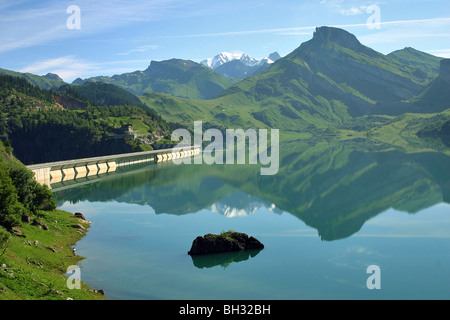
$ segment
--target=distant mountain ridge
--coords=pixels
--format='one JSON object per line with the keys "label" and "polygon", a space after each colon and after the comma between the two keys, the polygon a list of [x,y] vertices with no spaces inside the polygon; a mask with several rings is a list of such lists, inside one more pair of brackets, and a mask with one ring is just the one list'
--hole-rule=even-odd
{"label": "distant mountain ridge", "polygon": [[[261,100],[265,96],[279,96],[285,94],[308,97],[315,100],[312,96],[321,96],[330,101],[337,100],[344,103],[348,106],[350,114],[356,115],[367,114],[377,101],[395,101],[409,99],[423,90],[429,82],[428,75],[418,72],[417,68],[403,64],[368,47],[361,44],[355,36],[342,29],[327,27],[316,28],[312,39],[304,43],[300,47],[284,58],[274,67],[254,79],[247,80],[257,84],[253,88],[260,88],[259,93]],[[225,91],[222,95],[232,92],[236,87],[243,88],[248,84],[244,81]],[[278,86],[270,85],[269,81],[274,84],[278,82]],[[268,92],[263,91],[262,87],[267,88]]]}
{"label": "distant mountain ridge", "polygon": [[426,85],[427,77],[421,74],[417,74],[417,69],[403,64],[361,44],[355,36],[342,29],[326,27],[321,27],[316,29],[312,40],[302,44],[293,54],[299,57],[318,75],[323,74],[333,79],[336,84],[345,83],[373,101],[406,99],[411,97]]}
{"label": "distant mountain ridge", "polygon": [[245,65],[252,66],[256,65],[259,61],[255,59],[244,53],[238,53],[222,52],[212,58],[208,58],[200,62],[200,64],[202,64],[210,68],[215,69],[224,64],[235,60],[238,60],[245,64]]}
{"label": "distant mountain ridge", "polygon": [[77,84],[82,84],[86,82],[103,82],[115,85],[138,95],[157,92],[164,93],[179,97],[194,99],[210,99],[216,96],[226,88],[234,84],[233,80],[223,76],[213,70],[202,65],[189,60],[175,59],[161,61],[152,61],[150,65],[146,70],[123,74],[119,75],[94,77],[86,79],[77,79],[72,83]]}
{"label": "distant mountain ridge", "polygon": [[36,75],[29,73],[24,73],[3,69],[0,68],[0,74],[8,75],[17,77],[21,77],[27,79],[31,83],[36,86],[37,86],[41,89],[49,89],[56,88],[60,86],[65,84],[64,80],[57,75],[52,73],[48,73],[43,76]]}
{"label": "distant mountain ridge", "polygon": [[409,112],[410,113],[432,113],[441,112],[449,108],[450,108],[450,59],[441,59],[439,62],[439,73],[437,77],[431,81],[429,85],[427,86],[420,92],[408,100],[402,101],[383,103],[378,104],[373,112],[375,114],[397,115]]}
{"label": "distant mountain ridge", "polygon": [[[379,107],[383,105],[395,105],[403,101],[411,100],[432,85],[438,75],[432,71],[439,67],[440,58],[435,58],[419,51],[405,50],[400,54],[386,55],[365,46],[352,34],[342,29],[330,27],[318,27],[314,33],[312,39],[303,43],[296,49],[257,75],[245,78],[225,90],[209,102],[181,100],[165,96],[154,95],[141,97],[144,102],[168,121],[191,125],[194,120],[202,119],[210,126],[216,126],[220,128],[244,127],[248,128],[265,127],[277,128],[281,130],[307,132],[337,128],[357,117],[374,114],[380,114]],[[445,110],[446,106],[439,101],[433,110]],[[424,58],[425,64],[419,65],[420,57]],[[425,72],[427,64],[431,71]],[[431,108],[427,111],[425,107],[425,112],[433,112]],[[398,60],[405,57],[403,62]]]}
{"label": "distant mountain ridge", "polygon": [[421,71],[428,74],[434,79],[439,72],[440,65],[439,62],[444,58],[437,57],[432,55],[415,49],[410,47],[406,47],[406,48],[389,53],[387,56],[396,60],[404,64],[415,67]]}
{"label": "distant mountain ridge", "polygon": [[[342,29],[324,26],[316,28],[312,38],[281,59],[276,52],[259,61],[245,54],[222,54],[206,63],[217,65],[216,70],[199,63],[188,60],[176,59],[152,62],[146,70],[111,76],[102,76],[75,80],[72,84],[81,85],[90,82],[106,83],[126,90],[140,97],[141,101],[163,117],[167,122],[191,125],[193,121],[201,119],[210,126],[227,127],[275,127],[286,130],[299,131],[323,130],[340,126],[356,117],[375,114],[396,115],[406,112],[417,112],[422,113],[439,112],[448,108],[447,97],[448,88],[446,60],[408,47],[385,55],[362,44],[356,36]],[[41,81],[60,81],[56,75],[49,74],[44,76],[35,76]],[[263,65],[264,69],[252,74],[248,69]]]}
{"label": "distant mountain ridge", "polygon": [[238,53],[222,52],[212,58],[208,58],[200,62],[202,64],[208,67],[229,78],[240,79],[259,74],[266,69],[272,64],[281,58],[278,52],[271,53],[268,57],[258,60],[244,53]]}

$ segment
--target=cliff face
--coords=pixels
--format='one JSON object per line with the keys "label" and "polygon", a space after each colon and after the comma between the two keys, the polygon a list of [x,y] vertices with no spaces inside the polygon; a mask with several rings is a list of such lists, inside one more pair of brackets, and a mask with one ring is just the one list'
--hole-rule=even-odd
{"label": "cliff face", "polygon": [[313,34],[312,42],[319,44],[323,44],[329,42],[333,42],[343,47],[359,52],[365,52],[370,54],[371,50],[363,46],[356,37],[352,34],[344,30],[336,28],[328,27],[318,27]]}
{"label": "cliff face", "polygon": [[74,98],[69,97],[64,95],[55,95],[54,100],[55,103],[57,107],[62,107],[63,109],[76,110],[83,110],[87,108],[86,104]]}

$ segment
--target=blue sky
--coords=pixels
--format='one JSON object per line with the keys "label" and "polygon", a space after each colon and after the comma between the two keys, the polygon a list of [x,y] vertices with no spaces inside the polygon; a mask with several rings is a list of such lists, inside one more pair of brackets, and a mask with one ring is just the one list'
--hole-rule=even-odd
{"label": "blue sky", "polygon": [[[384,54],[406,47],[412,47],[438,56],[450,58],[450,4],[449,0],[377,1],[330,0],[287,0],[221,0],[142,0],[132,1],[110,0],[63,0],[0,0],[0,68],[43,75],[49,72],[56,73],[66,81],[71,82],[78,77],[84,78],[100,75],[112,75],[146,69],[152,60],[160,61],[174,58],[189,59],[197,62],[222,52],[244,52],[256,58],[263,58],[276,51],[283,56],[297,48],[301,43],[310,40],[315,26],[337,26],[355,34],[362,43]],[[74,12],[66,10],[73,4],[80,9],[79,22],[79,29],[68,28],[67,20],[71,21]]]}

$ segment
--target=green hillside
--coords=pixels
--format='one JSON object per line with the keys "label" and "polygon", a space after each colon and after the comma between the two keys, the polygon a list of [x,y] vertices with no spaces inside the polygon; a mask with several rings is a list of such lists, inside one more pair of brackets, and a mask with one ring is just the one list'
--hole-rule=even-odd
{"label": "green hillside", "polygon": [[406,47],[406,48],[389,53],[387,56],[398,61],[402,63],[419,69],[418,74],[421,72],[428,75],[428,79],[432,80],[438,75],[440,66],[440,61],[443,59],[432,55],[415,49],[410,47]]}
{"label": "green hillside", "polygon": [[[88,149],[106,152],[104,148],[94,147],[95,143],[108,141],[107,137],[122,125],[132,124],[135,131],[145,138],[137,140],[146,143],[169,137],[169,124],[172,129],[180,127],[192,128],[194,121],[202,121],[204,129],[215,127],[223,130],[227,128],[275,128],[280,130],[283,136],[310,137],[315,135],[336,136],[343,138],[362,137],[370,134],[383,141],[398,141],[403,145],[403,137],[394,137],[400,127],[411,121],[419,123],[421,115],[442,112],[448,109],[449,73],[447,61],[410,48],[404,49],[385,55],[361,44],[355,36],[342,29],[327,27],[316,28],[312,38],[256,76],[248,77],[237,83],[204,66],[191,61],[176,59],[159,62],[153,61],[147,70],[110,77],[99,77],[75,81],[73,85],[66,84],[53,91],[27,92],[22,85],[20,93],[4,91],[2,100],[4,108],[1,134],[16,144],[28,145],[18,140],[33,135],[42,139],[48,145],[57,145],[60,151],[72,148],[53,142],[58,140],[52,132],[57,128],[62,133],[85,132],[79,136],[93,142]],[[142,114],[142,109],[126,109],[125,106],[146,106],[148,114]],[[82,151],[85,144],[75,139],[75,145]],[[405,113],[418,113],[401,119],[396,117]],[[437,62],[441,65],[439,76],[435,72]],[[142,93],[138,98],[129,91]],[[142,148],[142,144],[137,146],[132,143],[132,148]],[[55,157],[62,156],[59,151],[54,153]],[[413,136],[422,128],[418,125]],[[108,146],[109,150],[119,150],[115,147]],[[112,105],[118,105],[118,109],[111,109]],[[395,127],[392,123],[402,124]]]}
{"label": "green hillside", "polygon": [[[139,151],[152,149],[151,145],[161,139],[170,137],[170,127],[156,115],[146,108],[137,99],[137,105],[100,105],[105,101],[114,101],[116,91],[112,89],[112,95],[108,96],[108,90],[103,91],[102,97],[97,97],[99,102],[89,100],[78,92],[67,89],[62,92],[47,91],[34,86],[25,79],[0,74],[0,136],[3,141],[10,141],[16,157],[26,164],[40,163]],[[61,100],[70,101],[72,106],[77,102],[80,107],[73,110],[60,104]],[[127,125],[132,126],[134,136],[124,136]]]}
{"label": "green hillside", "polygon": [[188,60],[172,59],[165,61],[152,61],[149,67],[144,71],[140,71],[107,77],[103,76],[90,78],[84,80],[78,79],[73,83],[80,84],[87,82],[103,82],[116,85],[137,95],[156,92],[168,94],[179,97],[195,99],[209,99],[213,98],[237,81],[221,75],[215,71],[202,65]]}
{"label": "green hillside", "polygon": [[409,112],[410,113],[434,113],[441,112],[450,108],[450,59],[441,59],[439,73],[437,77],[431,81],[429,85],[425,87],[422,91],[410,99],[403,101],[399,101],[384,103],[379,103],[372,112],[374,114],[380,114],[397,115]]}
{"label": "green hillside", "polygon": [[84,233],[71,226],[81,224],[84,231],[89,228],[89,224],[85,221],[75,218],[73,214],[56,210],[56,201],[48,187],[40,185],[34,180],[32,172],[13,156],[12,149],[9,145],[4,145],[0,140],[0,290],[0,300],[60,300],[75,299],[102,300],[103,296],[87,287],[83,282],[80,290],[70,290],[67,286],[67,278],[62,275],[66,273],[68,266],[76,264],[82,257],[74,256],[71,251],[71,246],[81,239]]}
{"label": "green hillside", "polygon": [[[385,55],[361,44],[355,36],[342,29],[327,27],[316,28],[312,38],[256,76],[248,77],[239,82],[225,77],[207,67],[188,60],[174,59],[159,62],[153,61],[147,70],[106,77],[102,76],[74,81],[74,85],[65,85],[56,91],[64,93],[57,102],[66,109],[82,109],[86,105],[139,105],[146,104],[154,113],[158,114],[167,122],[177,126],[192,127],[194,121],[203,121],[206,127],[229,128],[272,127],[286,132],[317,133],[328,134],[347,127],[359,117],[372,114],[383,115],[399,115],[406,112],[440,112],[447,109],[448,93],[446,81],[436,71],[441,59],[408,47]],[[42,78],[50,81],[51,76]],[[139,95],[139,101],[134,95]]]}
{"label": "green hillside", "polygon": [[66,83],[58,76],[50,73],[44,76],[40,76],[29,73],[22,73],[4,69],[0,69],[0,75],[8,75],[18,77],[26,78],[29,82],[42,89],[50,89],[57,88]]}
{"label": "green hillside", "polygon": [[124,105],[131,105],[142,106],[142,103],[138,97],[124,89],[118,87],[114,85],[100,82],[87,82],[82,85],[71,85],[67,84],[60,87],[55,92],[59,92],[83,99],[88,100],[91,105],[103,106]]}
{"label": "green hillside", "polygon": [[141,100],[166,120],[185,126],[192,126],[193,121],[200,120],[217,126],[246,127],[272,127],[285,131],[312,132],[334,130],[343,126],[355,118],[372,113],[379,103],[395,103],[413,98],[426,89],[430,82],[429,76],[412,65],[404,64],[393,58],[375,51],[361,44],[355,36],[341,29],[326,27],[321,27],[316,30],[312,39],[306,42],[287,56],[279,60],[259,75],[247,78],[228,88],[217,97],[208,101],[194,100],[185,100],[157,94],[141,96]]}
{"label": "green hillside", "polygon": [[152,94],[146,94],[140,97],[143,103],[147,105],[151,110],[161,116],[163,120],[175,126],[179,126],[192,129],[194,121],[202,121],[204,128],[213,127],[221,129],[232,128],[261,128],[268,127],[266,123],[260,121],[252,116],[252,112],[258,112],[260,106],[256,105],[249,105],[235,100],[230,102],[223,98],[208,100],[197,100],[180,98],[165,94],[154,93]]}

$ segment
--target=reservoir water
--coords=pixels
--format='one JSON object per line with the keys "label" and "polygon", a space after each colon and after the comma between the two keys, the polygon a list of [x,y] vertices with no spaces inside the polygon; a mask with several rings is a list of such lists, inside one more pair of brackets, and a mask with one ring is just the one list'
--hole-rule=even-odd
{"label": "reservoir water", "polygon": [[[104,289],[106,299],[151,300],[210,299],[224,300],[374,299],[450,299],[450,155],[437,152],[406,152],[368,144],[362,141],[347,142],[298,142],[284,143],[280,152],[280,170],[276,176],[260,176],[258,166],[244,165],[196,165],[154,164],[122,169],[112,175],[86,181],[76,181],[66,185],[52,186],[61,210],[80,212],[92,223],[89,233],[77,244],[77,253],[86,258],[79,263],[82,280],[93,288]],[[266,246],[261,250],[192,258],[187,254],[195,237],[209,233],[220,233],[231,229],[254,236]],[[368,266],[378,266],[379,272],[371,273]],[[370,283],[377,283],[379,288],[371,288]]]}

